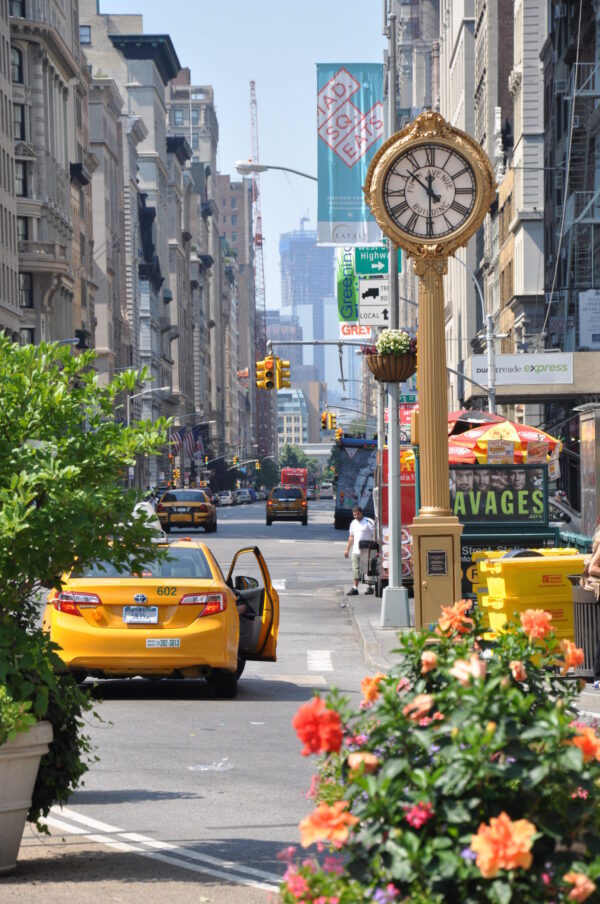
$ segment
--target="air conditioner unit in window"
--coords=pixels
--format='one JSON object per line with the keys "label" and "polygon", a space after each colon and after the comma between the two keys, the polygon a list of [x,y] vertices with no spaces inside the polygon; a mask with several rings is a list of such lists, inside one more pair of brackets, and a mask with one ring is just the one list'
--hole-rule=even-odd
{"label": "air conditioner unit in window", "polygon": [[555,79],[553,86],[553,92],[555,96],[565,94],[567,90],[567,79]]}

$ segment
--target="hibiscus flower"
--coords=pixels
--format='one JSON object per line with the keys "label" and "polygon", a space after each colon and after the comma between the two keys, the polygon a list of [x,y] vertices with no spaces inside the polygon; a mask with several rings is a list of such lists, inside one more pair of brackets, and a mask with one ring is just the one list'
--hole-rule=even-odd
{"label": "hibiscus flower", "polygon": [[301,706],[292,720],[292,724],[304,746],[301,754],[305,756],[315,753],[339,752],[342,744],[343,733],[340,715],[335,711],[327,708],[325,702],[316,696],[308,703]]}
{"label": "hibiscus flower", "polygon": [[477,834],[472,835],[470,848],[477,854],[476,864],[485,878],[494,878],[500,869],[511,870],[517,868],[529,869],[532,862],[531,848],[533,843],[533,837],[537,831],[535,825],[526,819],[512,821],[506,812],[502,812],[497,818],[491,817],[489,825],[481,822]]}
{"label": "hibiscus flower", "polygon": [[349,833],[349,828],[360,821],[348,811],[348,801],[341,800],[336,802],[331,806],[325,803],[320,803],[316,809],[300,823],[301,845],[307,847],[316,842],[332,842],[339,846],[347,841]]}

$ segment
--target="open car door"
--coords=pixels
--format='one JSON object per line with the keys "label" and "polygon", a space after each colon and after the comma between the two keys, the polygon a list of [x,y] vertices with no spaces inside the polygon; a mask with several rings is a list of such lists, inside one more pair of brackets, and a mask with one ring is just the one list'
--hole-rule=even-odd
{"label": "open car door", "polygon": [[279,597],[272,584],[269,572],[264,559],[258,547],[246,547],[237,551],[231,563],[226,581],[228,585],[236,594],[240,608],[240,626],[239,654],[243,659],[250,660],[276,661],[276,652],[279,623]]}

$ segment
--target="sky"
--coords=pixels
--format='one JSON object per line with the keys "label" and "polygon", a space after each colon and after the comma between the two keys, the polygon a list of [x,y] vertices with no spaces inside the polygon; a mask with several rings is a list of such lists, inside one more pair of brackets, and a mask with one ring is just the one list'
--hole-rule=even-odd
{"label": "sky", "polygon": [[[170,34],[181,64],[191,69],[192,84],[213,86],[219,128],[218,171],[238,179],[234,161],[251,158],[250,114],[250,81],[255,80],[258,114],[259,162],[286,167],[317,176],[316,91],[316,63],[382,62],[386,40],[382,33],[383,4],[376,0],[195,0],[100,0],[102,14],[143,14],[145,33]],[[261,174],[262,221],[264,241],[266,307],[279,309],[281,296],[278,246],[280,234],[301,228],[301,218],[309,217],[303,228],[316,230],[317,183],[295,175],[274,170]]]}

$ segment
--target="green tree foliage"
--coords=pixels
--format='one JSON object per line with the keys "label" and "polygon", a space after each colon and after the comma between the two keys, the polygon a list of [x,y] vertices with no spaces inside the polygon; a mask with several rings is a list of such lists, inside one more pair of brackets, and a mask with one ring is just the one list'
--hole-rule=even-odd
{"label": "green tree foliage", "polygon": [[280,478],[280,467],[271,459],[263,459],[261,462],[261,470],[256,472],[255,483],[256,487],[264,487],[270,489],[278,485]]}
{"label": "green tree foliage", "polygon": [[36,719],[48,718],[54,725],[54,739],[49,754],[43,759],[30,816],[36,819],[57,801],[65,800],[86,768],[80,756],[90,746],[81,732],[82,715],[91,705],[70,676],[55,674],[60,667],[55,647],[38,628],[44,588],[60,587],[60,575],[70,570],[76,560],[82,565],[102,559],[138,567],[157,550],[152,548],[153,532],[143,517],[132,516],[138,493],[123,488],[122,478],[137,456],[157,454],[166,441],[166,420],[136,423],[126,427],[114,419],[116,402],[137,389],[147,376],[145,371],[120,373],[107,385],[101,385],[93,368],[94,353],[74,356],[70,348],[52,344],[19,347],[0,334],[0,575],[2,586],[0,601],[0,682],[16,702],[30,701]]}
{"label": "green tree foliage", "polygon": [[298,468],[308,468],[309,481],[313,481],[319,472],[319,466],[317,460],[308,456],[297,446],[286,444],[281,449],[279,455],[279,463],[281,468],[285,467]]}

